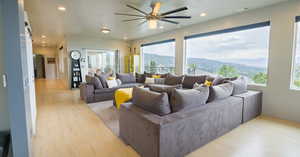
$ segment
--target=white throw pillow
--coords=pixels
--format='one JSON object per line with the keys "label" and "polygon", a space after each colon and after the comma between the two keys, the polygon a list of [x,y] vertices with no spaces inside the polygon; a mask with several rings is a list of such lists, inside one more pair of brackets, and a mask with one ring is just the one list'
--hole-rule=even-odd
{"label": "white throw pillow", "polygon": [[116,79],[118,86],[122,85],[122,81],[120,79]]}
{"label": "white throw pillow", "polygon": [[113,88],[118,86],[118,84],[117,80],[107,80],[108,89],[109,88]]}
{"label": "white throw pillow", "polygon": [[154,84],[155,82],[155,78],[146,77],[145,82],[145,84]]}

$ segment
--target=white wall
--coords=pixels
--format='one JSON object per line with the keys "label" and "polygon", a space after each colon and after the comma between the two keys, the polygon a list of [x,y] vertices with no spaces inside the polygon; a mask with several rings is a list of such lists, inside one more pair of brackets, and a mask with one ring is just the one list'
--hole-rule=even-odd
{"label": "white wall", "polygon": [[176,38],[176,52],[177,56],[176,63],[177,68],[176,71],[179,74],[183,74],[183,68],[185,55],[184,46],[184,36],[218,30],[245,25],[271,20],[270,44],[269,51],[268,80],[268,83],[266,87],[252,86],[249,88],[263,91],[263,114],[281,118],[300,122],[300,91],[290,90],[291,71],[294,48],[294,44],[295,16],[300,16],[300,1],[292,0],[291,1],[282,3],[268,7],[254,10],[239,14],[218,19],[205,22],[180,29],[170,32],[137,40],[132,42],[132,46],[140,49],[139,44],[144,43],[168,39],[172,38]]}
{"label": "white wall", "polygon": [[1,80],[0,87],[0,131],[7,130],[10,128],[9,125],[9,118],[7,104],[6,98],[7,96],[6,90],[2,85],[2,74],[6,73],[5,72],[4,67],[4,45],[3,41],[4,37],[3,30],[3,21],[2,8],[3,4],[1,3],[4,1],[0,0],[0,76],[1,74],[0,82]]}
{"label": "white wall", "polygon": [[[84,49],[98,50],[109,50],[113,51],[118,50],[120,51],[120,71],[124,73],[124,56],[128,55],[129,53],[129,49],[130,45],[126,41],[122,40],[118,40],[101,38],[96,37],[80,36],[67,36],[66,40],[67,44],[66,43],[68,56],[71,50],[77,50],[81,51],[82,57],[86,57],[86,51],[85,53]],[[81,63],[81,65],[82,69],[84,65],[87,65],[83,63]],[[84,67],[85,70],[88,67]],[[82,76],[84,80],[84,78],[86,76]],[[87,59],[84,60],[87,61]],[[70,58],[69,61],[70,63]]]}

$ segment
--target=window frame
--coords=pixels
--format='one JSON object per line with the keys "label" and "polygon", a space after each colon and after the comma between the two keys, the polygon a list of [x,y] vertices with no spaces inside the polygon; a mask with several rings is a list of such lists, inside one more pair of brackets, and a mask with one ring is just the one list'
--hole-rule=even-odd
{"label": "window frame", "polygon": [[[252,24],[234,27],[223,29],[207,32],[196,34],[195,34],[184,36],[184,42],[185,48],[184,53],[185,51],[184,70],[184,74],[187,74],[186,67],[188,58],[187,55],[187,41],[190,39],[205,37],[216,35],[224,34],[226,33],[230,33],[248,30],[264,27],[269,27],[270,29],[268,37],[268,49],[267,56],[268,54],[267,62],[268,60],[266,72],[267,74],[267,78],[270,78],[269,77],[269,71],[270,57],[269,59],[270,51],[271,32],[271,22],[269,19],[268,21],[260,22]],[[270,79],[267,79],[267,80],[266,84],[259,84],[253,83],[249,84],[249,86],[266,87],[267,87],[269,82],[268,80]],[[299,17],[299,22],[300,20],[300,15]]]}
{"label": "window frame", "polygon": [[[298,22],[300,26],[300,16],[297,16],[295,17],[294,30],[293,47],[292,61],[291,70],[290,81],[290,85],[289,89],[295,91],[300,91],[300,88],[298,88],[294,87],[294,83],[295,79],[294,80],[295,70],[296,61],[297,51],[297,43],[300,39],[296,38],[298,37],[298,31],[300,31],[300,29],[298,27]],[[300,51],[300,48],[299,49]]]}
{"label": "window frame", "polygon": [[142,44],[140,45],[141,65],[141,70],[144,74],[145,70],[144,59],[144,56],[143,47],[148,46],[156,45],[161,44],[170,43],[174,42],[174,46],[175,50],[174,54],[175,60],[174,58],[175,65],[174,63],[175,67],[175,72],[176,70],[176,57],[177,59],[176,50],[176,40],[175,38],[171,38],[171,39],[164,40],[151,42]]}

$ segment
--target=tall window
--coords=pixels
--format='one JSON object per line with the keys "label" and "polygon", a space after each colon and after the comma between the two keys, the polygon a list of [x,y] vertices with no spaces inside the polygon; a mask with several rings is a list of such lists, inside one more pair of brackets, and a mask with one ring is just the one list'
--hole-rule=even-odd
{"label": "tall window", "polygon": [[174,73],[175,71],[175,39],[171,39],[171,40],[162,41],[153,43],[145,44],[141,45],[141,51],[143,55],[143,60],[144,70],[145,72],[154,73]]}
{"label": "tall window", "polygon": [[296,34],[296,43],[295,41],[296,47],[294,59],[293,72],[291,87],[292,89],[296,89],[300,90],[300,17],[297,17],[296,20],[296,25],[297,29]]}
{"label": "tall window", "polygon": [[89,50],[88,49],[87,54],[88,72],[94,72],[98,69],[99,69],[104,73],[114,73],[119,72],[119,69],[118,52],[114,51],[95,50]]}
{"label": "tall window", "polygon": [[223,30],[185,37],[186,41],[186,74],[202,74],[219,75],[226,77],[244,76],[250,84],[267,84],[267,75],[268,57],[269,43],[270,23],[268,22],[239,27]]}

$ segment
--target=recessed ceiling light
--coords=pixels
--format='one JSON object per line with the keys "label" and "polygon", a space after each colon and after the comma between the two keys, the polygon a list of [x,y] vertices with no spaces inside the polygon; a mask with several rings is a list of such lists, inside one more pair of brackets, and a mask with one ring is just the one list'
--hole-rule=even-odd
{"label": "recessed ceiling light", "polygon": [[46,36],[44,35],[42,35],[41,38],[46,38]]}
{"label": "recessed ceiling light", "polygon": [[163,29],[165,27],[161,25],[161,26],[158,27],[161,29]]}
{"label": "recessed ceiling light", "polygon": [[200,16],[203,17],[207,15],[206,13],[201,13]]}
{"label": "recessed ceiling light", "polygon": [[59,6],[56,8],[60,11],[66,11],[66,8],[63,6]]}
{"label": "recessed ceiling light", "polygon": [[126,36],[124,36],[123,39],[126,40],[129,38]]}
{"label": "recessed ceiling light", "polygon": [[105,34],[107,34],[111,32],[111,30],[105,27],[103,27],[102,29],[101,27],[101,32]]}
{"label": "recessed ceiling light", "polygon": [[237,12],[243,12],[249,10],[249,8],[240,8],[242,9],[238,9]]}
{"label": "recessed ceiling light", "polygon": [[40,43],[45,44],[46,44],[46,41],[43,41]]}

